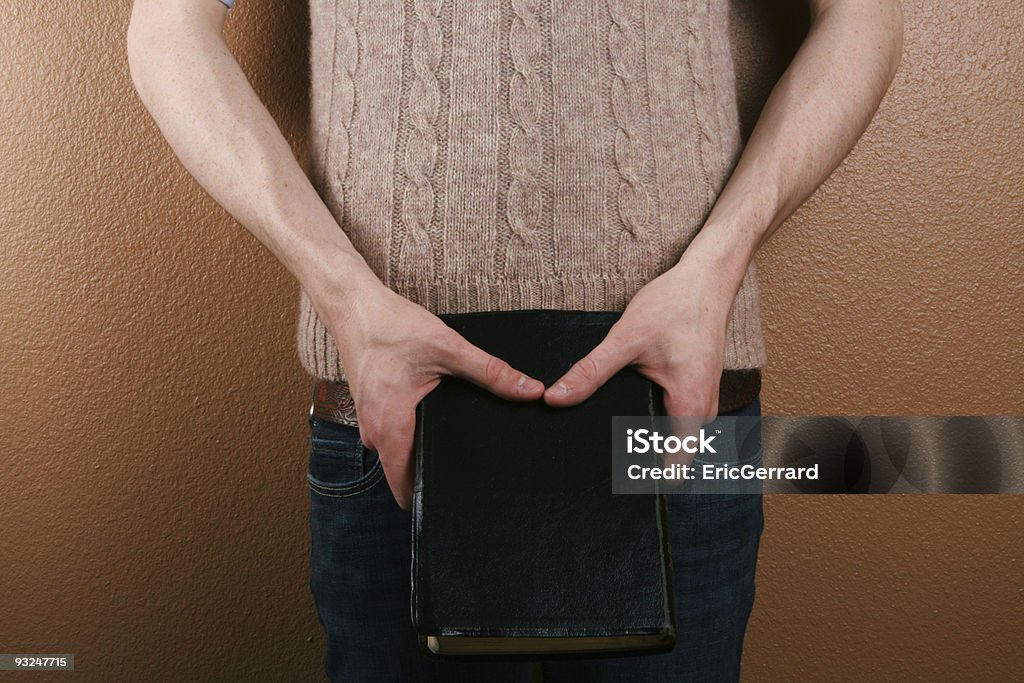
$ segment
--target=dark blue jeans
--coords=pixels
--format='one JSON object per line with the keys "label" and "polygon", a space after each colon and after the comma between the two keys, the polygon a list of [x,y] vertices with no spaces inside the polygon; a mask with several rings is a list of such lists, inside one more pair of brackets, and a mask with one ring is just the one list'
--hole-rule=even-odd
{"label": "dark blue jeans", "polygon": [[[462,662],[437,659],[420,652],[410,615],[411,514],[398,508],[384,478],[377,454],[363,447],[356,428],[311,418],[311,443],[308,472],[311,506],[311,592],[327,638],[326,671],[331,681],[462,682],[530,681],[533,665],[528,662]],[[671,537],[677,606],[678,643],[671,653],[651,656],[552,661],[542,662],[545,683],[699,681],[720,682],[738,680],[744,632],[754,599],[755,568],[763,522],[762,495],[683,495],[669,495]],[[760,400],[728,415],[760,415]]]}

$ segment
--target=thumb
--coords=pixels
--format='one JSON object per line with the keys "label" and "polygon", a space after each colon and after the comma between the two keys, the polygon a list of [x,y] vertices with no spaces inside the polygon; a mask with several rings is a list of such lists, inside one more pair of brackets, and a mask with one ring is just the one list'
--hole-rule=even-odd
{"label": "thumb", "polygon": [[544,385],[539,381],[512,367],[506,362],[486,352],[467,341],[459,335],[454,335],[459,340],[452,345],[450,354],[443,366],[450,374],[470,381],[504,399],[526,401],[538,399],[543,395]]}
{"label": "thumb", "polygon": [[563,407],[575,405],[587,399],[617,372],[632,361],[632,352],[626,346],[613,339],[606,338],[583,358],[573,365],[563,376],[547,389],[544,395],[545,402],[552,406]]}

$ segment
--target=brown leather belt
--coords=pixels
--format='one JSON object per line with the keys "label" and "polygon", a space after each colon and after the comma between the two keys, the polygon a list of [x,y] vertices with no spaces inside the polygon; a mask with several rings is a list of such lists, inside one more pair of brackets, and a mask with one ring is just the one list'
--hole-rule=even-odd
{"label": "brown leather belt", "polygon": [[317,378],[314,382],[312,404],[310,410],[310,415],[318,419],[345,424],[355,425],[355,415],[354,404],[347,382],[336,382]]}
{"label": "brown leather belt", "polygon": [[761,374],[758,368],[751,369],[728,369],[724,370],[720,381],[718,414],[732,412],[748,405],[756,400],[760,396],[761,382]]}
{"label": "brown leather belt", "polygon": [[[347,424],[355,425],[355,414],[354,405],[346,382],[337,382],[319,379],[314,382],[313,397],[310,414],[318,419]],[[718,414],[732,412],[749,404],[758,398],[761,386],[761,374],[758,368],[752,369],[728,369],[723,372],[720,384]]]}

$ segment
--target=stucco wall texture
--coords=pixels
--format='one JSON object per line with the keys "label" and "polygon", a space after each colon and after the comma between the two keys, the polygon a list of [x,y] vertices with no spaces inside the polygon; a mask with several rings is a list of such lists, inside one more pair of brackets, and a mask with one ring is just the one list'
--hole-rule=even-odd
{"label": "stucco wall texture", "polygon": [[[186,175],[134,94],[123,48],[130,1],[82,0],[73,10],[28,0],[7,0],[0,9],[0,331],[5,361],[0,366],[0,652],[71,652],[81,680],[318,680],[322,639],[307,588],[306,414],[309,386],[293,348],[298,290],[285,271]],[[760,254],[769,355],[763,400],[769,414],[1020,414],[1024,405],[1024,194],[1024,5],[1008,0],[907,2],[904,65],[872,126],[848,160]],[[1011,680],[1024,670],[1024,497],[794,497],[770,497],[758,576],[759,595],[747,637],[744,680]],[[227,24],[230,45],[301,158],[305,153],[307,17],[304,1],[241,0]],[[755,41],[738,49],[748,125],[771,72],[783,65],[800,20],[736,0],[738,31]]]}

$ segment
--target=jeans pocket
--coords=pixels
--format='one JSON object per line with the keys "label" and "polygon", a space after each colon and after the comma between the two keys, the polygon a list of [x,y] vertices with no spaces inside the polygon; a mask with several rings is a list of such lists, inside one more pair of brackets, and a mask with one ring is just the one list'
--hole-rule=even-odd
{"label": "jeans pocket", "polygon": [[367,448],[360,439],[357,427],[320,420],[314,417],[310,419],[311,431],[307,480],[311,491],[322,496],[338,498],[355,496],[369,489],[384,478],[384,473],[377,453]]}

